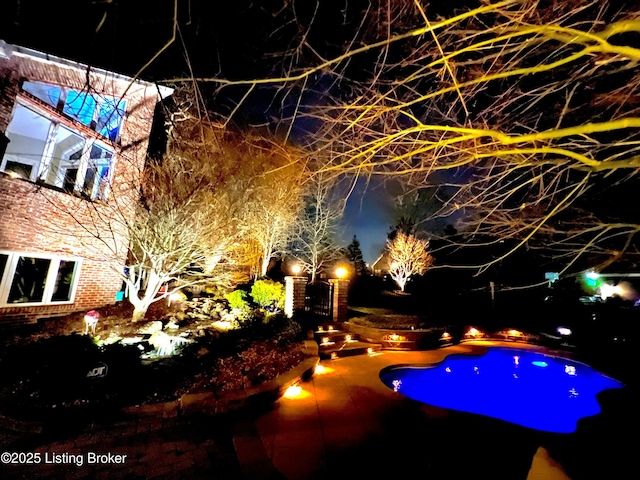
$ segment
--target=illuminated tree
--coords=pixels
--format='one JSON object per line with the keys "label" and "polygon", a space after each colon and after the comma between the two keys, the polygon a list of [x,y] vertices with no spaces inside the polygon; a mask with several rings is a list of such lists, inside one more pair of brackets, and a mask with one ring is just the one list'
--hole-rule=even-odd
{"label": "illuminated tree", "polygon": [[433,262],[433,258],[429,252],[429,241],[421,239],[413,235],[407,235],[399,230],[393,239],[387,241],[387,247],[390,265],[389,274],[404,293],[407,281],[414,275],[423,275]]}
{"label": "illuminated tree", "polygon": [[234,222],[232,218],[242,210],[241,197],[235,194],[230,178],[222,182],[217,165],[182,152],[172,152],[164,157],[161,162],[148,164],[142,189],[142,201],[137,205],[135,217],[127,224],[130,237],[130,258],[125,279],[129,292],[129,298],[134,307],[133,321],[142,319],[149,305],[165,296],[157,296],[161,285],[172,285],[166,296],[188,285],[215,278],[222,284],[224,275],[217,268],[222,260],[227,268],[233,261],[233,251],[243,232]]}
{"label": "illuminated tree", "polygon": [[305,189],[305,207],[300,218],[297,223],[291,248],[292,254],[306,271],[311,275],[311,283],[315,282],[318,273],[325,267],[334,263],[341,255],[341,248],[336,241],[338,225],[344,211],[345,200],[342,192],[338,185],[326,178],[321,174],[310,176]]}
{"label": "illuminated tree", "polygon": [[304,153],[293,148],[260,138],[248,136],[242,140],[238,150],[238,160],[242,162],[243,188],[247,194],[244,221],[248,228],[248,238],[256,244],[259,255],[256,271],[260,276],[266,276],[271,259],[286,252],[303,207],[303,186],[307,174],[304,158]]}

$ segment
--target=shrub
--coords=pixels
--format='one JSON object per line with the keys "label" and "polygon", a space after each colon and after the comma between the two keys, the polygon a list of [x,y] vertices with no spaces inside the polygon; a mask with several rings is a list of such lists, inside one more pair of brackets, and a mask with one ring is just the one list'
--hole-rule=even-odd
{"label": "shrub", "polygon": [[240,290],[236,290],[232,292],[225,295],[225,299],[229,302],[229,306],[233,309],[245,310],[249,308],[247,291]]}
{"label": "shrub", "polygon": [[261,308],[270,313],[276,313],[284,308],[285,296],[285,290],[283,284],[269,280],[258,280],[253,285],[251,289],[251,295],[255,303],[259,305]]}

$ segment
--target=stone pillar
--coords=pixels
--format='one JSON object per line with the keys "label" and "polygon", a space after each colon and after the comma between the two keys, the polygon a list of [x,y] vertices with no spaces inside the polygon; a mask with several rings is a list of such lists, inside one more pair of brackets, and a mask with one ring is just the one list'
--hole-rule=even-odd
{"label": "stone pillar", "polygon": [[287,317],[291,318],[296,312],[303,311],[305,307],[306,288],[307,278],[299,276],[285,276],[285,303],[284,312]]}
{"label": "stone pillar", "polygon": [[345,322],[347,319],[347,305],[349,281],[344,279],[330,279],[329,281],[333,290],[332,316],[333,322]]}

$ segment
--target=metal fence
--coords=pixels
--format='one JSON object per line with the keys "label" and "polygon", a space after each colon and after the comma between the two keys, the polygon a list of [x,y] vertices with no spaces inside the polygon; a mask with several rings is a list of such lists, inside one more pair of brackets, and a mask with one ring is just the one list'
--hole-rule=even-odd
{"label": "metal fence", "polygon": [[308,284],[306,287],[305,311],[311,314],[323,317],[332,317],[333,291],[333,286],[328,282],[319,281],[312,284]]}

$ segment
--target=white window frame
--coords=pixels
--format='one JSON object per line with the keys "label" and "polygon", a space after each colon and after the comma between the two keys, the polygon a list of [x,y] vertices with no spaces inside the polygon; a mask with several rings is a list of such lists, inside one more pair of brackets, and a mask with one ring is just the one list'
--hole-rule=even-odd
{"label": "white window frame", "polygon": [[[0,250],[0,254],[8,256],[6,265],[0,281],[0,308],[5,308],[9,307],[14,308],[51,305],[65,305],[74,303],[79,281],[81,271],[82,259],[78,257],[26,252],[20,252]],[[8,303],[8,298],[14,278],[17,265],[20,257],[35,258],[39,259],[50,260],[49,267],[46,278],[42,301],[38,302],[12,303]],[[61,261],[71,261],[75,262],[73,274],[73,280],[70,291],[70,299],[66,301],[52,301],[52,297],[54,292],[56,278],[60,265]]]}
{"label": "white window frame", "polygon": [[[29,110],[51,122],[51,127],[48,132],[44,151],[37,168],[33,168],[30,181],[40,181],[47,185],[61,187],[47,183],[45,179],[51,164],[58,130],[62,126],[73,133],[84,139],[83,152],[78,168],[78,172],[73,192],[81,195],[87,170],[90,166],[90,158],[91,146],[95,144],[99,147],[108,151],[112,154],[108,176],[106,180],[107,184],[104,190],[104,199],[108,198],[113,177],[117,158],[116,150],[106,142],[100,140],[98,134],[88,136],[70,122],[66,122],[55,117],[42,108],[25,99],[18,97],[14,107],[14,111],[19,106]],[[6,153],[0,162],[0,170],[5,171],[7,159]],[[89,195],[89,199],[95,200],[93,194],[99,190],[94,184],[93,192]]]}

